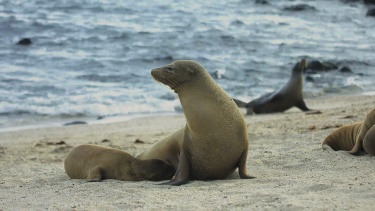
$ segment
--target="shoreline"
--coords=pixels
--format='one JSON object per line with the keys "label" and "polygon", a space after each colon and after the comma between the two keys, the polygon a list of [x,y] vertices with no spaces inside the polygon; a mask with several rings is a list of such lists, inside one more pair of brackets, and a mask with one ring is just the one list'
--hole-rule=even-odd
{"label": "shoreline", "polygon": [[[159,140],[185,125],[184,115],[159,116],[134,118],[128,121],[104,124],[43,128],[0,133],[0,210],[14,210],[25,209],[38,210],[42,209],[65,210],[111,210],[128,209],[132,210],[189,209],[238,209],[243,210],[252,209],[293,210],[309,209],[320,210],[371,210],[375,205],[374,199],[375,175],[375,156],[366,155],[360,156],[353,156],[341,151],[336,152],[330,149],[323,150],[321,144],[325,137],[340,126],[363,120],[368,112],[375,107],[375,95],[363,95],[349,96],[345,95],[305,100],[310,109],[321,110],[321,114],[306,114],[294,108],[283,113],[245,116],[250,142],[247,164],[247,172],[257,178],[249,180],[240,179],[236,171],[229,179],[210,181],[192,181],[183,186],[175,187],[157,185],[162,182],[152,182],[148,181],[132,182],[113,180],[106,180],[96,183],[88,183],[83,180],[72,180],[65,174],[63,161],[73,147],[83,144],[96,144],[124,150],[133,155],[137,155]],[[145,143],[136,143],[137,138]]]}
{"label": "shoreline", "polygon": [[[164,116],[177,115],[183,115],[183,113],[170,111],[172,112],[150,113],[145,113],[122,115],[114,115],[104,116],[104,118],[96,117],[48,117],[46,118],[38,117],[42,120],[30,120],[34,117],[27,117],[26,123],[14,123],[10,125],[0,125],[0,134],[3,133],[9,132],[26,130],[42,128],[61,127],[72,126],[70,125],[64,125],[67,124],[77,125],[84,124],[91,125],[102,124],[117,123],[127,121],[134,119],[146,117]],[[321,99],[344,96],[368,96],[375,95],[375,91],[365,91],[360,93],[344,94],[331,94],[323,95],[315,97],[303,98],[307,101],[317,99]],[[296,108],[292,108],[285,112],[295,109]],[[245,110],[241,112],[245,115]],[[76,122],[76,124],[73,123]]]}
{"label": "shoreline", "polygon": [[61,127],[76,125],[88,125],[105,124],[122,122],[127,121],[134,119],[146,117],[162,116],[177,115],[182,115],[182,113],[164,112],[160,113],[138,114],[121,115],[113,116],[108,116],[103,118],[95,117],[54,117],[39,121],[38,120],[30,121],[24,124],[15,125],[0,127],[0,134],[2,133],[25,130],[42,128]]}

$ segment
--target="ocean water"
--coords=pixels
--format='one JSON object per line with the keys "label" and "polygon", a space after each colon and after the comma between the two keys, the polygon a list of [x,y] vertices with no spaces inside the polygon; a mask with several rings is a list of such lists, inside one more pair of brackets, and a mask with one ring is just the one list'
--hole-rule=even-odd
{"label": "ocean water", "polygon": [[[347,3],[337,0],[312,0],[306,1],[268,0],[268,4],[260,4],[253,0],[202,1],[198,0],[128,1],[102,0],[67,0],[61,1],[39,0],[1,0],[0,8],[0,129],[43,122],[88,119],[95,120],[99,117],[130,117],[140,115],[169,114],[174,113],[179,104],[177,96],[168,88],[153,80],[150,74],[151,69],[182,59],[197,60],[212,74],[217,82],[232,96],[246,101],[279,88],[288,80],[292,66],[301,59],[327,61],[350,68],[353,73],[343,73],[337,70],[309,75],[315,82],[305,81],[304,92],[306,97],[316,97],[335,94],[352,94],[375,91],[374,83],[375,53],[375,18],[366,17],[367,7],[360,2]],[[28,46],[15,45],[21,38],[30,38],[33,43]],[[311,6],[301,11],[293,11],[286,8],[300,4]]]}

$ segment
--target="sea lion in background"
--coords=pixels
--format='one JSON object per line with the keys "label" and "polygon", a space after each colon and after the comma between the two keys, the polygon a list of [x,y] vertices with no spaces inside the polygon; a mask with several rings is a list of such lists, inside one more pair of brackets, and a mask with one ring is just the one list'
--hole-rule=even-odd
{"label": "sea lion in background", "polygon": [[177,170],[172,180],[163,184],[174,185],[181,185],[186,183],[190,180],[205,180],[224,179],[238,167],[240,177],[244,179],[254,178],[246,174],[246,164],[248,149],[248,143],[247,126],[241,113],[234,102],[228,94],[220,87],[216,83],[202,66],[196,62],[192,61],[183,60],[177,61],[163,67],[153,69],[151,73],[154,79],[168,86],[178,94],[184,113],[186,120],[186,126],[167,137],[159,141],[153,145],[149,149],[137,156],[140,159],[161,159],[173,165]]}
{"label": "sea lion in background", "polygon": [[375,155],[375,126],[374,128],[375,120],[375,109],[368,113],[364,121],[341,127],[326,137],[322,144],[323,148],[327,145],[336,151],[341,150],[347,151],[351,154],[357,154],[362,151],[364,151],[372,155]]}
{"label": "sea lion in background", "polygon": [[306,68],[307,63],[305,59],[300,60],[302,61],[296,63],[292,70],[292,73],[290,78],[286,85],[277,91],[270,93],[265,94],[258,98],[248,103],[235,99],[234,100],[238,107],[243,107],[247,109],[247,114],[251,114],[256,113],[258,114],[263,113],[269,113],[282,112],[291,108],[295,106],[303,111],[311,111],[307,107],[303,99],[303,92],[302,94],[303,86],[303,73]]}
{"label": "sea lion in background", "polygon": [[161,160],[154,159],[144,160],[137,159],[125,152],[120,150],[101,146],[86,144],[88,145],[81,145],[76,147],[70,152],[65,160],[64,166],[67,174],[71,179],[85,179],[89,181],[99,181],[105,179],[114,179],[128,181],[137,181],[146,180],[157,181],[171,179],[175,171],[172,165],[170,165]]}

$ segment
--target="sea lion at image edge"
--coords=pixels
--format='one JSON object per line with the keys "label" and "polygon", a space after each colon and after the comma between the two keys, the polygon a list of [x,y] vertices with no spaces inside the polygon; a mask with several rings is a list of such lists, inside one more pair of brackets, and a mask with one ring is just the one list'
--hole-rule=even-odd
{"label": "sea lion at image edge", "polygon": [[146,180],[157,181],[171,179],[175,171],[173,166],[168,164],[163,161],[155,159],[147,160],[143,160],[137,159],[125,152],[120,150],[101,146],[86,144],[88,145],[81,145],[76,147],[70,152],[65,160],[64,166],[67,175],[72,179],[85,179],[92,182],[95,181],[99,181],[105,179],[114,179],[128,181],[137,181]]}
{"label": "sea lion at image edge", "polygon": [[172,164],[177,170],[172,180],[163,184],[174,185],[181,185],[187,183],[190,179],[197,180],[205,180],[224,179],[229,175],[238,167],[240,177],[244,179],[254,178],[246,174],[246,164],[248,149],[248,142],[247,127],[243,117],[237,106],[228,94],[221,88],[216,83],[202,66],[196,62],[184,60],[182,61],[177,61],[160,68],[153,69],[151,73],[154,79],[168,86],[178,94],[184,113],[186,120],[186,126],[173,133],[167,137],[157,142],[144,152],[136,157],[140,159],[160,159]]}
{"label": "sea lion at image edge", "polygon": [[287,84],[277,91],[270,93],[265,94],[258,98],[248,103],[242,101],[237,99],[234,99],[238,107],[242,107],[247,109],[247,114],[251,114],[256,113],[258,114],[263,113],[271,113],[282,112],[287,110],[295,106],[296,107],[303,111],[311,111],[307,107],[303,99],[303,73],[306,68],[307,64],[306,60],[302,59],[301,61],[296,63],[292,70],[291,76]]}
{"label": "sea lion at image edge", "polygon": [[373,125],[366,134],[363,140],[363,147],[366,153],[371,154],[371,155],[375,156],[375,125]]}
{"label": "sea lion at image edge", "polygon": [[325,149],[325,145],[329,146],[335,151],[339,150],[343,150],[355,155],[363,151],[372,155],[375,155],[375,109],[368,113],[364,121],[341,127],[333,132],[329,135],[325,139],[322,144],[323,149]]}

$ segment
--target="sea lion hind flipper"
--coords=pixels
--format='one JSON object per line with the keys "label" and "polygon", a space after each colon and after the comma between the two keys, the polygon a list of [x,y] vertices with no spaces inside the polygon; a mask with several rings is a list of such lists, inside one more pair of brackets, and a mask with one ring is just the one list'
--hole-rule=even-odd
{"label": "sea lion hind flipper", "polygon": [[359,155],[361,151],[362,148],[363,150],[363,142],[361,141],[357,141],[355,145],[352,150],[348,151],[349,154],[355,155]]}
{"label": "sea lion hind flipper", "polygon": [[236,104],[238,107],[242,108],[246,108],[248,105],[248,103],[246,103],[240,100],[236,99],[233,98],[233,100]]}
{"label": "sea lion hind flipper", "polygon": [[188,183],[190,175],[190,170],[191,166],[189,157],[185,154],[187,153],[182,149],[180,153],[180,159],[179,163],[178,168],[174,176],[170,181],[165,183],[161,183],[160,185],[168,185],[177,186],[182,185]]}
{"label": "sea lion hind flipper", "polygon": [[250,179],[257,178],[249,175],[247,175],[246,170],[246,168],[247,152],[248,151],[244,151],[241,156],[238,162],[238,167],[239,175],[241,179]]}
{"label": "sea lion hind flipper", "polygon": [[97,182],[101,181],[102,177],[102,169],[100,167],[96,167],[92,169],[89,173],[89,174],[86,179],[87,182]]}

